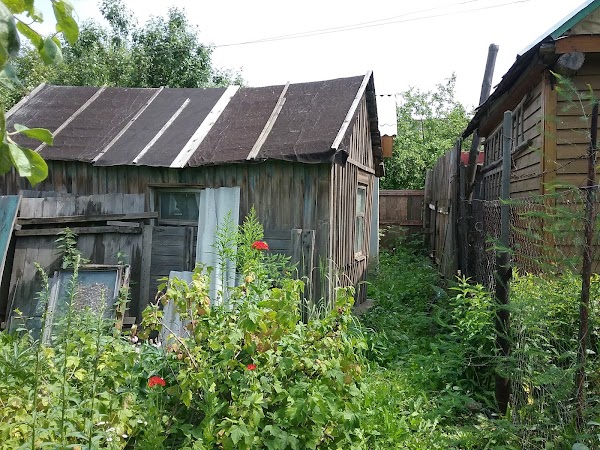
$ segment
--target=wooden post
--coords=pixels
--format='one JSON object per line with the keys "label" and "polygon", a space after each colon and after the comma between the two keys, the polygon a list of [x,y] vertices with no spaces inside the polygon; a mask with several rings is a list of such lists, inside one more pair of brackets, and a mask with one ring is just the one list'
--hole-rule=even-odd
{"label": "wooden post", "polygon": [[468,241],[468,223],[466,199],[465,191],[466,193],[466,167],[461,164],[460,169],[460,181],[461,179],[459,194],[460,203],[459,206],[459,219],[458,223],[459,231],[459,244],[461,251],[460,253],[461,257],[459,260],[459,268],[462,276],[469,276],[468,271],[469,250]]}
{"label": "wooden post", "polygon": [[456,257],[454,268],[455,269],[454,273],[460,269],[464,261],[464,255],[462,252],[460,223],[461,219],[460,210],[461,212],[460,204],[461,206],[460,196],[461,186],[463,181],[460,176],[462,145],[462,140],[460,137],[455,144],[455,150],[456,158],[454,170],[454,181],[455,183],[453,195],[454,199],[453,205],[454,213],[451,218],[455,233],[454,234],[455,244],[453,250]]}
{"label": "wooden post", "polygon": [[[431,221],[432,236],[431,241],[432,242],[431,247],[432,251],[430,256],[431,256],[434,262],[437,262],[437,225],[438,205],[438,201],[435,201],[434,205],[433,214],[433,218]],[[428,209],[431,211],[431,208]]]}
{"label": "wooden post", "polygon": [[308,322],[308,304],[312,299],[314,264],[315,238],[315,231],[311,230],[291,229],[291,236],[292,263],[297,263],[298,271],[298,277],[305,282],[305,287],[300,307],[302,321]]}
{"label": "wooden post", "polygon": [[[478,134],[478,130],[475,130],[473,134],[472,142],[469,154],[469,158],[467,167],[466,184],[466,197],[471,199],[473,191],[478,157],[481,140]],[[488,50],[488,54],[481,91],[479,102],[479,105],[483,104],[490,95],[496,58],[499,48],[496,44],[491,44]]]}
{"label": "wooden post", "polygon": [[[504,115],[503,129],[502,133],[503,137],[502,183],[500,200],[501,204],[501,226],[500,245],[497,251],[496,262],[496,284],[495,295],[497,303],[497,309],[495,322],[496,336],[496,343],[500,356],[506,358],[510,353],[509,330],[509,313],[508,309],[509,299],[509,283],[511,275],[509,248],[510,226],[510,206],[507,202],[510,197],[510,179],[512,136],[512,113],[508,110]],[[500,413],[505,414],[508,406],[510,394],[510,382],[508,378],[496,374],[495,387],[496,400]]]}
{"label": "wooden post", "polygon": [[578,340],[578,366],[576,378],[577,404],[576,424],[579,431],[584,424],[585,402],[585,369],[589,323],[588,312],[590,296],[590,286],[592,263],[593,250],[594,214],[595,180],[596,155],[598,120],[598,104],[594,104],[592,112],[591,125],[591,139],[588,154],[588,173],[586,191],[586,205],[584,229],[585,239],[583,253],[582,276],[582,287],[580,309],[580,318]]}

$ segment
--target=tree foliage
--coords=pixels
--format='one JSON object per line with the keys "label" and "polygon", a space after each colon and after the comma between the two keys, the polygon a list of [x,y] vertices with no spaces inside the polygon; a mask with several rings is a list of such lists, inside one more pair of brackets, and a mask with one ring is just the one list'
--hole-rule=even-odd
{"label": "tree foliage", "polygon": [[64,64],[49,68],[43,67],[33,59],[30,50],[23,51],[17,59],[16,69],[25,81],[23,89],[12,97],[13,102],[41,82],[60,85],[84,85],[130,87],[156,87],[193,88],[219,86],[242,82],[240,73],[218,70],[212,64],[210,47],[200,42],[197,28],[190,24],[184,12],[176,8],[170,8],[165,17],[153,17],[142,26],[138,25],[132,12],[125,7],[123,0],[101,0],[100,11],[108,23],[108,27],[90,19],[82,24],[78,40],[72,44],[67,42],[63,46]]}
{"label": "tree foliage", "polygon": [[73,8],[69,0],[51,0],[54,16],[56,20],[56,32],[49,36],[44,37],[34,28],[44,20],[41,14],[35,7],[34,0],[0,0],[0,84],[3,88],[0,99],[0,176],[15,167],[21,177],[27,177],[31,184],[34,185],[46,178],[48,170],[46,163],[39,154],[32,150],[19,145],[11,138],[18,133],[51,145],[54,137],[47,129],[32,129],[16,123],[13,131],[7,129],[6,124],[5,108],[8,102],[13,101],[19,96],[14,94],[21,83],[17,75],[14,62],[21,49],[21,38],[24,37],[29,43],[29,60],[20,67],[27,69],[29,62],[40,68],[42,64],[52,65],[61,63],[63,59],[60,35],[67,43],[74,44],[78,38],[79,28],[73,17]]}
{"label": "tree foliage", "polygon": [[453,147],[457,139],[463,132],[469,121],[469,113],[466,109],[455,97],[455,88],[456,78],[454,74],[444,82],[436,85],[435,91],[425,91],[415,88],[411,88],[401,94],[401,98],[397,108],[398,126],[397,135],[394,145],[393,157],[386,161],[386,176],[381,179],[381,189],[423,189],[426,171],[432,167],[440,156]]}

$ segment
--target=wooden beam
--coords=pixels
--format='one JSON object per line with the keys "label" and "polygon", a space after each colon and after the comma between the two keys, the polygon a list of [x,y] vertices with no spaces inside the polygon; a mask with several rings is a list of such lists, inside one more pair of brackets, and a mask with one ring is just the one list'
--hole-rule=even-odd
{"label": "wooden beam", "polygon": [[490,105],[487,114],[480,120],[479,127],[479,137],[488,137],[502,121],[504,111],[514,109],[520,102],[525,95],[526,95],[541,82],[542,76],[548,65],[542,63],[540,59],[536,58],[513,85],[510,89],[503,94]]}
{"label": "wooden beam", "polygon": [[[107,87],[101,87],[80,107],[63,123],[53,132],[53,136],[55,137],[86,109],[91,104],[102,94]],[[34,150],[39,153],[42,149],[46,147],[45,143],[41,144]]]}
{"label": "wooden beam", "polygon": [[275,123],[286,100],[285,96],[289,87],[290,83],[288,81],[281,92],[277,102],[270,116],[257,140],[254,144],[246,159],[247,160],[251,160],[256,159],[264,143],[268,137]]}
{"label": "wooden beam", "polygon": [[183,168],[187,163],[201,143],[208,134],[229,103],[241,86],[229,86],[222,95],[198,128],[190,138],[178,155],[170,165],[171,168]]}
{"label": "wooden beam", "polygon": [[[71,228],[72,232],[78,235],[87,234],[102,234],[109,233],[132,234],[141,234],[142,230],[138,228],[111,226],[97,226],[95,227],[75,227]],[[35,229],[19,230],[14,232],[15,236],[51,236],[58,235],[63,232],[64,232],[65,228],[50,228],[46,229]]]}
{"label": "wooden beam", "polygon": [[162,91],[165,87],[159,87],[156,91],[143,107],[138,110],[138,111],[129,122],[128,124],[123,127],[120,131],[108,144],[92,161],[93,163],[100,159],[122,136],[132,125]]}
{"label": "wooden beam", "polygon": [[146,213],[122,214],[112,214],[92,216],[77,215],[73,216],[63,216],[36,218],[18,218],[16,222],[20,225],[33,225],[54,224],[88,222],[120,221],[129,220],[137,220],[154,219],[158,218],[158,212],[148,212]]}
{"label": "wooden beam", "polygon": [[375,170],[366,166],[358,161],[355,160],[351,158],[347,158],[347,163],[348,163],[355,166],[363,171],[371,174],[375,174]]}
{"label": "wooden beam", "polygon": [[149,150],[163,135],[166,131],[174,122],[187,106],[190,102],[190,98],[186,98],[186,99],[175,112],[167,121],[163,126],[132,161],[136,165],[139,161]]}
{"label": "wooden beam", "polygon": [[600,52],[600,35],[576,35],[558,39],[555,43],[555,53],[560,55],[561,54],[576,52],[591,53]]}
{"label": "wooden beam", "polygon": [[540,189],[540,194],[544,195],[547,191],[546,184],[552,183],[556,180],[557,160],[557,93],[552,79],[550,71],[546,71],[543,76],[542,97],[542,103],[541,108],[542,116],[543,132],[541,136],[541,146],[543,158],[542,161],[542,173]]}

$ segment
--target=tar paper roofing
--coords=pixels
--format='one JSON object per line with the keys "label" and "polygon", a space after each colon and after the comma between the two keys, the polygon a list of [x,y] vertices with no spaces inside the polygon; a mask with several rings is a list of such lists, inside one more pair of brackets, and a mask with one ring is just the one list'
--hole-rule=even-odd
{"label": "tar paper roofing", "polygon": [[[84,87],[41,85],[9,112],[7,120],[9,128],[15,124],[46,128],[55,133],[54,145],[50,147],[18,135],[18,143],[37,150],[46,160],[82,161],[101,166],[134,165],[173,167],[199,166],[270,159],[315,163],[333,161],[337,152],[343,152],[361,98],[367,91],[367,99],[374,97],[373,77],[371,71],[367,75],[323,81],[252,88],[239,87],[195,89]],[[369,118],[377,131],[377,115]]]}

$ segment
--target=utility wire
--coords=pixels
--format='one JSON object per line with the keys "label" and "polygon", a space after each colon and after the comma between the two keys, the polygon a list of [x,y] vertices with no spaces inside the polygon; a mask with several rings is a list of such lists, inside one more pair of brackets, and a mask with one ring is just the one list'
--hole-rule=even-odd
{"label": "utility wire", "polygon": [[532,0],[516,0],[509,2],[493,5],[457,11],[453,11],[442,13],[417,17],[401,19],[403,17],[430,11],[482,1],[480,0],[467,0],[442,7],[436,7],[405,13],[401,15],[365,22],[329,28],[320,29],[309,31],[258,39],[254,40],[223,44],[214,46],[214,48],[220,48],[252,44],[265,43],[284,40],[295,39],[342,32],[374,27],[429,19],[454,15],[471,12],[493,9],[520,3],[526,3]]}

